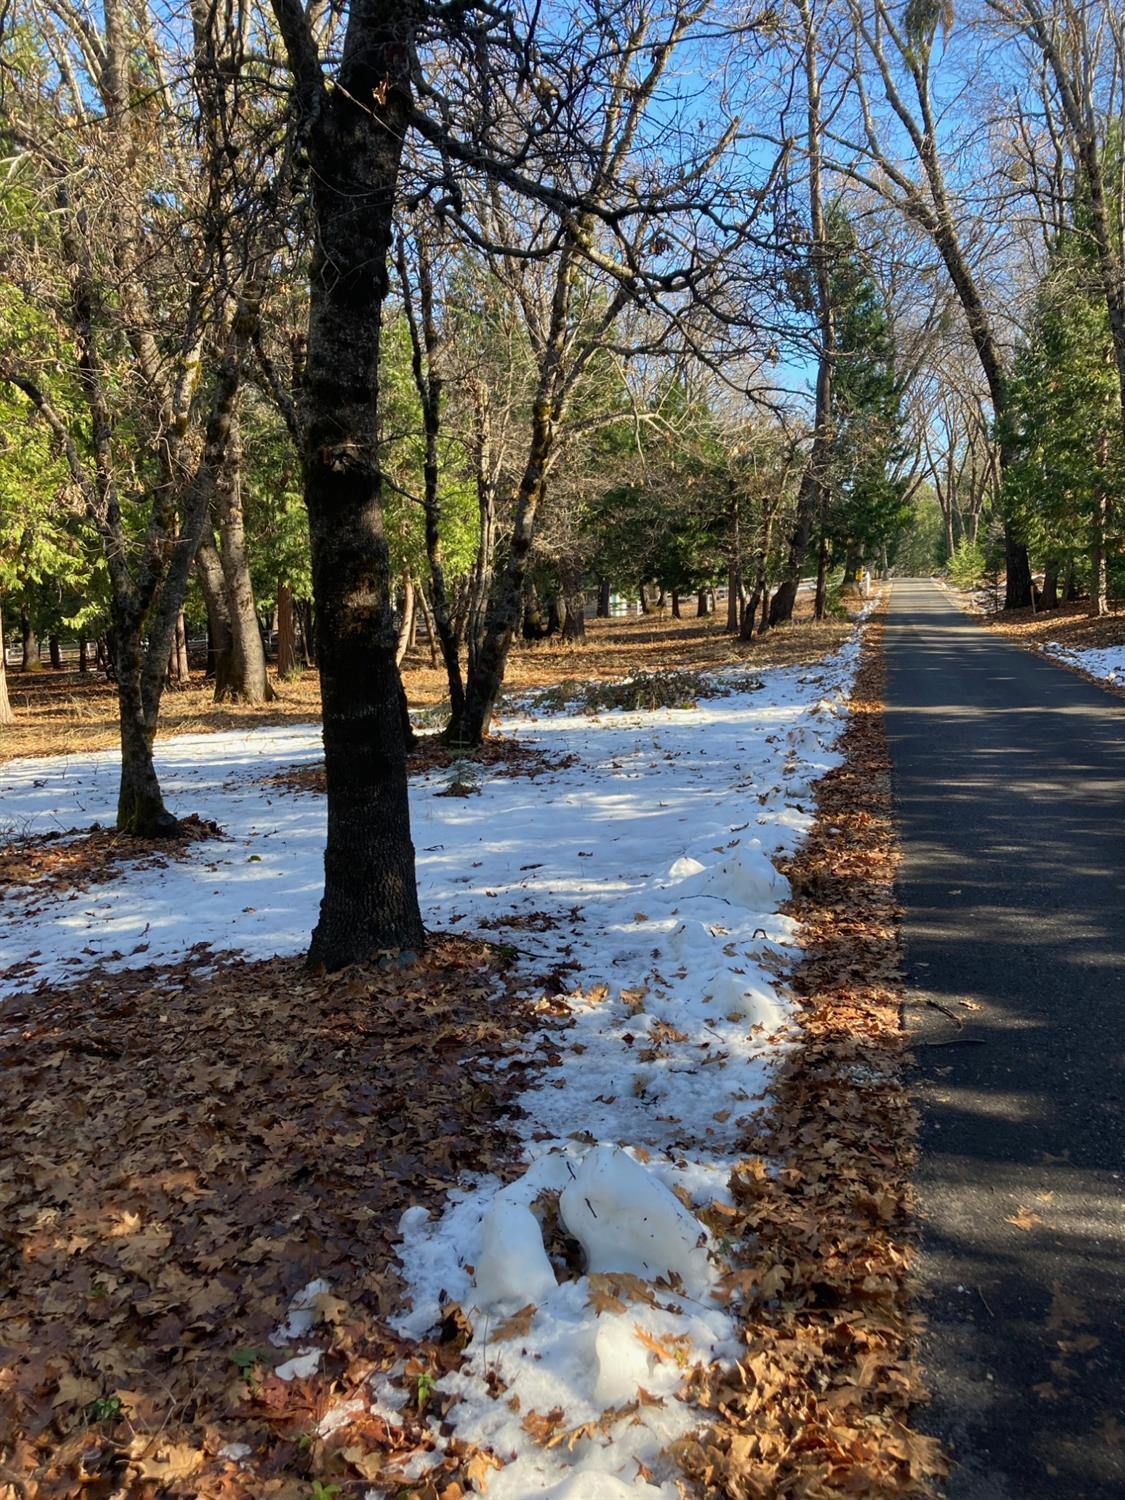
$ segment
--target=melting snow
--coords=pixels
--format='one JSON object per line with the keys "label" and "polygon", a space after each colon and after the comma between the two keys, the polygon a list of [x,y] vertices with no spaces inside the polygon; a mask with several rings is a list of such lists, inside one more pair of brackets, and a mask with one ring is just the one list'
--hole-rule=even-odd
{"label": "melting snow", "polygon": [[[699,1412],[676,1395],[693,1364],[738,1356],[738,1329],[713,1291],[723,1256],[691,1209],[725,1198],[741,1135],[788,1043],[790,1006],[771,965],[791,954],[795,924],[777,910],[789,892],[773,861],[794,849],[812,822],[811,787],[830,768],[859,649],[857,636],[819,667],[764,671],[761,686],[680,710],[512,717],[503,728],[575,764],[533,779],[486,778],[475,798],[443,799],[441,773],[412,784],[411,805],[423,915],[432,928],[508,936],[535,964],[574,961],[572,1024],[554,1040],[561,1059],[522,1096],[525,1171],[514,1183],[466,1182],[435,1221],[418,1207],[403,1213],[401,1258],[413,1304],[398,1319],[403,1334],[427,1332],[451,1299],[469,1311],[475,1332],[463,1368],[441,1383],[458,1400],[451,1413],[458,1438],[492,1448],[505,1466],[489,1480],[492,1500],[604,1500],[677,1496],[666,1445],[698,1424]],[[217,820],[229,838],[193,846],[188,858],[66,898],[48,893],[4,933],[0,967],[34,957],[42,973],[60,979],[94,957],[118,965],[174,960],[200,942],[257,956],[301,951],[315,918],[322,877],[324,799],[263,789],[259,778],[321,755],[316,726],[181,737],[157,744],[157,762],[170,807]],[[113,819],[118,759],[108,753],[5,765],[0,823],[36,832]],[[307,1340],[322,1282],[299,1293],[275,1339],[299,1350],[280,1370],[303,1375],[320,1357]],[[553,1210],[584,1252],[586,1273],[576,1278],[551,1263],[543,1228]],[[560,1430],[603,1424],[551,1449],[533,1440],[523,1422],[551,1413]],[[494,1338],[499,1321],[533,1304],[526,1335]],[[591,1304],[591,1273],[621,1294]]]}

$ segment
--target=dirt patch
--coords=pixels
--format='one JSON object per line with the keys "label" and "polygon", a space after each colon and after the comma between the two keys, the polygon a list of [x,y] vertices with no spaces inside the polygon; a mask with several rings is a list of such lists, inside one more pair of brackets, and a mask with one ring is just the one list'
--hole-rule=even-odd
{"label": "dirt patch", "polygon": [[[458,1363],[465,1333],[454,1308],[431,1344],[406,1348],[385,1325],[402,1292],[393,1264],[399,1217],[411,1203],[433,1208],[465,1173],[510,1170],[516,1097],[539,1062],[556,1060],[549,1038],[530,1059],[521,1051],[554,1011],[515,992],[493,947],[442,937],[421,957],[393,955],[327,978],[310,974],[297,959],[196,958],[174,967],[88,973],[72,988],[43,986],[0,1004],[0,1062],[6,1079],[0,1106],[0,1265],[8,1289],[0,1311],[0,1494],[109,1500],[110,1496],[282,1497],[355,1492],[431,1444],[421,1417],[442,1417],[430,1381]],[[314,1330],[277,1346],[270,1341],[298,1290],[319,1276],[331,1287],[312,1307]],[[489,1461],[456,1445],[420,1495],[439,1495]],[[366,1376],[389,1370],[407,1404],[393,1421],[367,1409]],[[325,1349],[316,1372],[285,1382],[274,1372],[305,1341]],[[346,1397],[359,1401],[345,1430],[325,1438],[316,1429],[329,1405]],[[229,1457],[231,1443],[247,1445],[240,1461]]]}
{"label": "dirt patch", "polygon": [[96,824],[86,830],[76,829],[17,837],[0,845],[0,902],[19,900],[22,915],[33,914],[38,896],[63,890],[78,892],[119,877],[124,866],[139,870],[161,868],[188,855],[192,845],[202,840],[223,838],[219,824],[192,814],[178,820],[176,831],[161,838],[142,839]]}
{"label": "dirt patch", "polygon": [[915,1156],[916,1118],[904,1083],[905,1041],[900,1022],[902,981],[888,759],[882,715],[880,624],[871,623],[841,748],[846,760],[819,783],[816,826],[787,871],[796,895],[788,910],[799,920],[806,953],[791,979],[800,1007],[801,1040],[784,1065],[758,1133],[746,1142],[747,1158],[731,1179],[737,1208],[713,1227],[743,1245],[728,1287],[745,1315],[746,1353],[724,1377],[702,1371],[694,1394],[719,1417],[708,1441],[682,1444],[681,1461],[707,1497],[765,1500],[781,1495],[820,1500],[833,1496],[926,1496],[946,1467],[937,1442],[910,1427],[911,1407],[925,1396],[915,1358],[919,1330],[910,1271],[913,1245],[911,1171]]}
{"label": "dirt patch", "polygon": [[[552,755],[536,747],[506,736],[490,738],[475,750],[468,751],[447,745],[440,735],[422,735],[408,759],[408,773],[412,776],[421,776],[443,770],[457,770],[450,786],[462,788],[454,795],[469,795],[476,787],[472,777],[480,770],[487,769],[495,776],[512,778],[522,776],[534,778],[543,774],[562,770],[576,763],[576,757],[569,755]],[[326,794],[325,763],[319,762],[289,768],[261,779],[257,784],[281,791]]]}

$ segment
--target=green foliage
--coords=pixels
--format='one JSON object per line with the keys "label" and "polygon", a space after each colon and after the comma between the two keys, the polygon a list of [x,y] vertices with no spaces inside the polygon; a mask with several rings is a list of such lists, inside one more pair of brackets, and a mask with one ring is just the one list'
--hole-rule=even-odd
{"label": "green foliage", "polygon": [[912,505],[910,522],[899,540],[894,557],[895,571],[902,576],[928,576],[945,563],[945,539],[944,522],[940,506],[931,494],[921,492]]}
{"label": "green foliage", "polygon": [[985,580],[989,571],[989,564],[985,552],[979,544],[962,539],[948,565],[947,572],[951,581],[959,588],[970,589],[980,586]]}
{"label": "green foliage", "polygon": [[828,520],[828,536],[861,558],[891,547],[910,523],[910,509],[904,498],[904,482],[891,476],[902,453],[902,395],[897,370],[893,329],[883,296],[843,210],[836,204],[829,210],[828,225],[836,256],[831,273],[831,295],[835,318],[837,358],[832,395],[833,448],[832,455],[832,499]]}
{"label": "green foliage", "polygon": [[1122,444],[1118,384],[1107,311],[1085,236],[1067,232],[1057,244],[1037,293],[1034,315],[1025,345],[1018,354],[1012,383],[1008,437],[1018,456],[1007,472],[1004,502],[1006,514],[1037,553],[1061,558],[1081,552],[1089,545],[1091,524],[1099,494],[1108,496],[1111,509],[1125,497],[1125,449]]}

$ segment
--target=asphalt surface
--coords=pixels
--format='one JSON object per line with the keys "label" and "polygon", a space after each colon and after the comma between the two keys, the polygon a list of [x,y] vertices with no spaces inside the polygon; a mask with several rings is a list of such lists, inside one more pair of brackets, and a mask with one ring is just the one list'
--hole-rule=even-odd
{"label": "asphalt surface", "polygon": [[957,1463],[946,1489],[951,1500],[1096,1500],[1125,1495],[1125,1216],[1123,1209],[1125,1053],[1125,701],[977,626],[935,584],[899,580],[894,585],[887,631],[887,714],[903,862],[900,883],[909,989],[906,1017],[916,1044],[922,1128],[918,1183],[923,1239],[921,1270],[928,1327],[923,1356],[933,1397],[920,1424],[945,1439]]}

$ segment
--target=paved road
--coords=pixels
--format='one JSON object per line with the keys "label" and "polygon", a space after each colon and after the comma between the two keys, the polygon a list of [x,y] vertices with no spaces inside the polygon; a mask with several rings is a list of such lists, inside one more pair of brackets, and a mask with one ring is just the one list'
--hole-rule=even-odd
{"label": "paved road", "polygon": [[922,1422],[949,1442],[959,1463],[947,1489],[952,1500],[1103,1500],[1125,1494],[1125,1225],[1122,1212],[1125,977],[1125,702],[978,627],[929,582],[897,581],[887,631],[887,703],[903,864],[901,882],[910,993],[906,1019],[917,1037],[923,1122],[919,1190],[924,1237],[922,1271],[930,1327],[925,1354],[934,1399]]}

